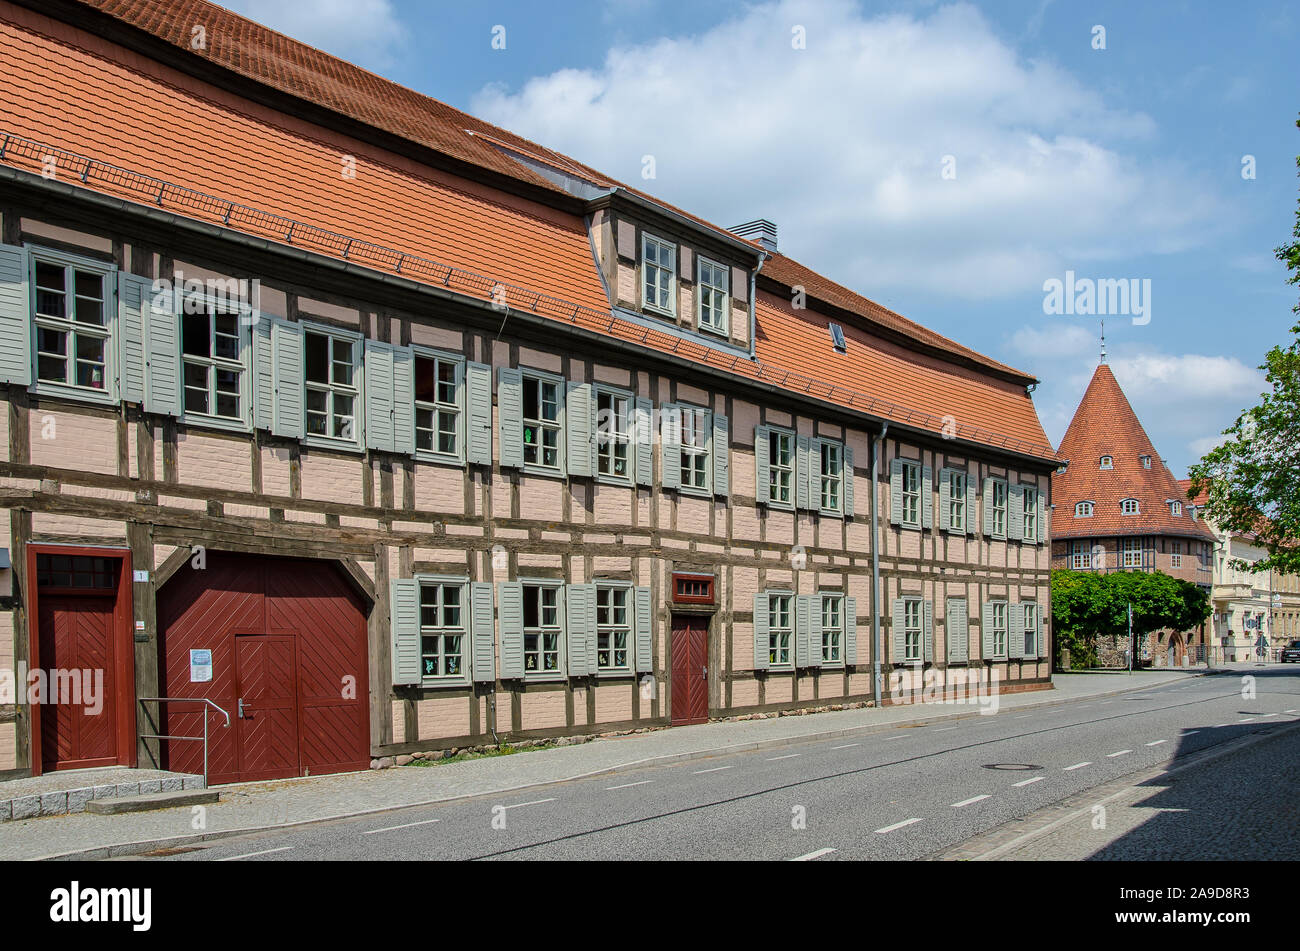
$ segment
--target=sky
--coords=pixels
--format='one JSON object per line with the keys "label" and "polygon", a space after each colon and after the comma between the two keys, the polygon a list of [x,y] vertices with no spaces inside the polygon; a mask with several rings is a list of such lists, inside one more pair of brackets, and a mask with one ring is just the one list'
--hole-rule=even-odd
{"label": "sky", "polygon": [[1051,282],[1123,281],[1132,292],[1127,308],[1104,319],[1108,361],[1157,448],[1179,478],[1266,387],[1258,367],[1269,347],[1290,341],[1297,293],[1273,253],[1295,227],[1300,145],[1300,8],[1277,2],[925,2],[853,0],[567,0],[563,3],[402,0],[225,0],[226,7],[561,152],[721,226],[763,217],[777,223],[781,252],[926,326],[1039,378],[1034,400],[1048,437],[1058,445],[1099,360],[1100,314],[1050,306]]}

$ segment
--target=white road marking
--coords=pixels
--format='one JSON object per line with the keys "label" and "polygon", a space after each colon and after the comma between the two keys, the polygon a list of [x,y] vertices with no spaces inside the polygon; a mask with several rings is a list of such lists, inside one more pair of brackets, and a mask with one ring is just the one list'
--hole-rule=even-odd
{"label": "white road marking", "polygon": [[1184,733],[1183,736],[1188,736],[1196,734],[1200,732],[1199,730],[1192,730]]}
{"label": "white road marking", "polygon": [[1160,745],[1167,741],[1162,739],[1161,740],[1153,741],[1145,744],[1146,746],[1151,747],[1155,746]]}
{"label": "white road marking", "polygon": [[886,827],[874,830],[876,834],[886,834],[901,828],[923,821],[923,819],[918,817],[913,817]]}
{"label": "white road marking", "polygon": [[651,780],[628,783],[605,788],[608,790],[618,790],[651,783],[654,782]]}
{"label": "white road marking", "polygon": [[1042,780],[1046,777],[1040,776],[1036,776],[1013,784],[1013,787],[1023,787]]}
{"label": "white road marking", "polygon": [[837,850],[833,848],[823,848],[792,859],[789,861],[810,861],[831,853]]}
{"label": "white road marking", "polygon": [[1084,761],[1071,766],[1063,768],[1063,771],[1071,771],[1075,770],[1091,765],[1091,761]]}
{"label": "white road marking", "polygon": [[540,800],[501,806],[504,809],[517,808],[531,806],[556,801],[554,797]]}
{"label": "white road marking", "polygon": [[728,765],[702,770],[694,771],[695,774],[702,774],[725,770],[732,768],[732,766]]}
{"label": "white road marking", "polygon": [[992,797],[988,794],[982,794],[962,801],[957,803],[952,804],[951,808],[961,808]]}
{"label": "white road marking", "polygon": [[1107,754],[1107,758],[1113,758],[1133,752],[1131,749],[1126,749],[1120,751],[1114,752],[1110,754]]}
{"label": "white road marking", "polygon": [[1251,715],[1251,717],[1247,717],[1239,719],[1238,723],[1245,723],[1252,722],[1258,718]]}
{"label": "white road marking", "polygon": [[440,822],[440,819],[430,819],[395,826],[372,830],[363,831],[361,834],[365,835],[376,834],[384,832],[398,830],[428,824]]}
{"label": "white road marking", "polygon": [[959,729],[955,726],[933,729],[932,732],[944,732]]}
{"label": "white road marking", "polygon": [[1111,700],[1102,700],[1104,701],[1099,701],[1099,704],[1102,705],[1108,704],[1114,702]]}
{"label": "white road marking", "polygon": [[860,746],[860,743],[851,743],[833,747],[832,746],[831,750],[838,750]]}
{"label": "white road marking", "polygon": [[1275,712],[1267,712],[1260,715],[1263,717],[1267,717],[1279,715]]}
{"label": "white road marking", "polygon": [[295,847],[281,847],[279,848],[269,849],[251,853],[247,853],[234,856],[224,857],[216,860],[219,861],[230,861],[262,855],[286,851],[293,849]]}
{"label": "white road marking", "polygon": [[1019,719],[1028,718],[1032,715],[1025,714],[1027,715],[1019,715],[1012,718]]}
{"label": "white road marking", "polygon": [[801,756],[801,754],[787,754],[781,756],[769,758],[765,761],[771,762],[794,758]]}
{"label": "white road marking", "polygon": [[1289,714],[1293,714],[1297,712],[1297,710],[1295,709],[1289,709],[1284,711],[1284,713]]}

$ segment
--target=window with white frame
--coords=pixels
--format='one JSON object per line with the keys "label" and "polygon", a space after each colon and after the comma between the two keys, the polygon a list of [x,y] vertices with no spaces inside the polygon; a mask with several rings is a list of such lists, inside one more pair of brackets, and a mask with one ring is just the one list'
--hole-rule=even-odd
{"label": "window with white frame", "polygon": [[794,434],[785,431],[771,430],[768,435],[769,443],[768,468],[768,502],[788,506],[795,504],[792,493],[795,467],[794,456]]}
{"label": "window with white frame", "polygon": [[524,632],[524,674],[557,674],[561,672],[561,641],[560,584],[523,583]]}
{"label": "window with white frame", "polygon": [[903,462],[901,475],[902,487],[901,495],[902,505],[902,523],[906,525],[920,526],[921,498],[921,467],[919,463]]}
{"label": "window with white frame", "polygon": [[205,416],[237,421],[245,419],[246,346],[238,306],[191,295],[183,301],[181,320],[181,351],[184,413],[188,416]]}
{"label": "window with white frame", "polygon": [[1182,515],[1182,503],[1176,500],[1171,503],[1171,512],[1173,516],[1178,517]]}
{"label": "window with white frame", "polygon": [[699,256],[698,263],[697,299],[698,303],[698,324],[701,329],[713,331],[724,335],[728,334],[730,294],[729,290],[730,272],[729,267]]}
{"label": "window with white frame", "polygon": [[686,406],[680,406],[680,487],[685,490],[709,491],[709,480],[708,452],[709,448],[709,419],[707,410]]}
{"label": "window with white frame", "polygon": [[996,536],[1005,536],[1007,527],[1008,507],[1008,486],[1006,482],[1000,481],[993,481],[992,486],[993,497],[992,502],[992,534]]}
{"label": "window with white frame", "polygon": [[558,470],[560,466],[561,425],[560,418],[561,406],[560,402],[561,382],[557,379],[524,372],[522,380],[523,410],[523,438],[524,460],[526,465]]}
{"label": "window with white frame", "polygon": [[902,619],[904,631],[904,655],[902,659],[906,662],[918,662],[922,660],[923,635],[922,622],[922,600],[909,598],[904,600],[904,615]]}
{"label": "window with white frame", "polygon": [[1092,566],[1091,559],[1090,546],[1087,541],[1074,541],[1070,543],[1070,565],[1073,570],[1089,570]]}
{"label": "window with white frame", "polygon": [[1038,541],[1038,490],[1030,488],[1023,488],[1023,540],[1028,541]]}
{"label": "window with white frame", "polygon": [[1127,515],[1134,515],[1139,514],[1139,504],[1138,500],[1129,498],[1121,501],[1121,506],[1122,514]]}
{"label": "window with white frame", "polygon": [[792,608],[793,594],[770,594],[768,598],[769,624],[769,667],[792,667],[791,645],[793,630],[792,622],[793,616]]}
{"label": "window with white frame", "polygon": [[834,666],[845,662],[843,651],[844,617],[844,599],[842,595],[825,594],[821,600],[822,639],[821,648],[822,665]]}
{"label": "window with white frame", "polygon": [[597,475],[625,481],[630,478],[630,459],[629,410],[632,398],[624,394],[599,388],[597,392]]}
{"label": "window with white frame", "polygon": [[1142,540],[1137,538],[1123,538],[1121,542],[1121,566],[1125,568],[1139,568],[1143,566],[1143,549]]}
{"label": "window with white frame", "polygon": [[1094,503],[1091,501],[1083,501],[1076,503],[1074,517],[1092,517],[1094,513]]}
{"label": "window with white frame", "polygon": [[845,476],[843,468],[843,448],[841,444],[822,440],[820,444],[819,475],[820,509],[824,512],[840,514],[843,510],[843,484]]}
{"label": "window with white frame", "polygon": [[950,528],[955,532],[963,532],[966,528],[966,506],[967,474],[956,470],[948,470],[945,477],[948,483],[948,513]]}
{"label": "window with white frame", "polygon": [[1113,469],[1113,458],[1109,455],[1104,455],[1100,457],[1100,468],[1106,470]]}
{"label": "window with white frame", "polygon": [[1173,541],[1171,544],[1171,567],[1176,568],[1182,568],[1182,543],[1179,541]]}
{"label": "window with white frame", "polygon": [[597,584],[596,623],[597,649],[597,670],[611,672],[630,671],[631,667],[629,644],[631,636],[631,618],[629,605],[630,588],[626,586]]}
{"label": "window with white frame", "polygon": [[1019,606],[1023,611],[1023,630],[1024,634],[1023,647],[1024,651],[1023,656],[1027,658],[1036,658],[1039,652],[1038,647],[1039,630],[1038,625],[1038,607],[1036,603],[1024,603]]}
{"label": "window with white frame", "polygon": [[415,434],[417,451],[459,458],[462,453],[461,426],[462,420],[460,380],[463,372],[463,360],[443,355],[416,351],[414,359],[415,409]]}
{"label": "window with white frame", "polygon": [[468,642],[463,606],[464,582],[421,582],[420,590],[421,673],[423,681],[465,682],[468,668],[467,648]]}
{"label": "window with white frame", "polygon": [[359,399],[357,375],[360,341],[356,336],[315,328],[305,330],[306,435],[357,442],[360,437],[356,414]]}
{"label": "window with white frame", "polygon": [[1144,469],[1151,469],[1151,456],[1145,454],[1140,456],[1140,462]]}
{"label": "window with white frame", "polygon": [[112,350],[113,306],[110,280],[111,267],[60,255],[33,250],[31,255],[33,276],[32,317],[35,327],[36,381],[105,393],[110,392],[110,357]]}
{"label": "window with white frame", "polygon": [[648,234],[642,234],[642,263],[643,307],[674,316],[676,311],[675,304],[676,246]]}
{"label": "window with white frame", "polygon": [[999,601],[991,604],[992,626],[993,657],[1005,657],[1008,653],[1008,603]]}

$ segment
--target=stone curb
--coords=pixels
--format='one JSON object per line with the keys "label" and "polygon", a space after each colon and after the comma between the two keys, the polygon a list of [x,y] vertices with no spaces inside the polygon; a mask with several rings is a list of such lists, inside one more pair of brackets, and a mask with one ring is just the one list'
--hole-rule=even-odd
{"label": "stone curb", "polygon": [[[647,757],[576,774],[533,781],[515,786],[464,793],[397,805],[379,807],[283,823],[121,843],[35,857],[24,861],[96,860],[139,854],[165,848],[174,848],[233,837],[271,832],[338,820],[363,817],[486,796],[501,795],[564,782],[571,782],[649,765],[666,765],[731,754],[782,748],[795,744],[852,736],[868,736],[923,723],[949,722],[983,715],[978,711],[920,718],[873,726],[859,726],[692,751]],[[1036,700],[1017,707],[1045,707],[1109,697],[1151,689],[1162,685],[1149,683],[1081,697]],[[1213,672],[1203,672],[1180,675],[1190,680]]]}
{"label": "stone curb", "polygon": [[201,788],[201,777],[189,775],[131,783],[106,784],[31,794],[0,801],[0,823],[31,818],[57,816],[86,811],[87,803],[95,800]]}

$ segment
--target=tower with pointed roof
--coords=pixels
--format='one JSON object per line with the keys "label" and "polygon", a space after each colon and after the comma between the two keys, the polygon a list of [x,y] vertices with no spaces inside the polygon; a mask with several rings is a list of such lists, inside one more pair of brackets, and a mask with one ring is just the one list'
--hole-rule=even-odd
{"label": "tower with pointed roof", "polygon": [[[1210,589],[1212,582],[1212,556],[1215,537],[1156,450],[1105,359],[1104,341],[1100,361],[1061,443],[1058,455],[1069,463],[1052,477],[1052,567],[1080,571],[1160,571]],[[1203,660],[1206,632],[1203,628],[1188,632],[1161,632],[1150,639],[1147,647],[1154,663],[1163,664]]]}

